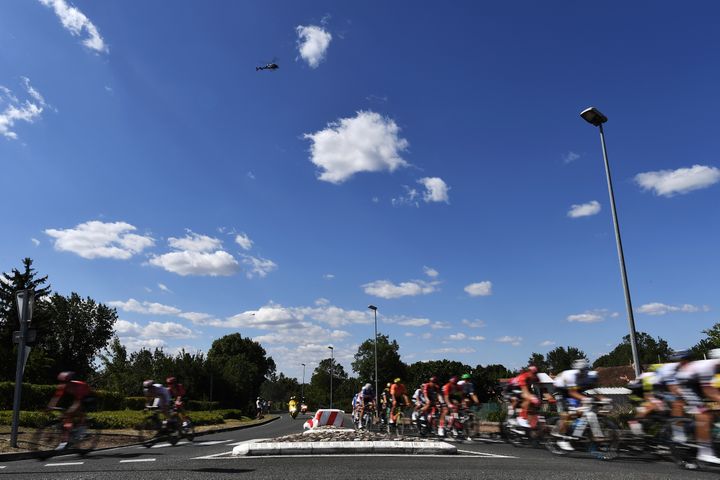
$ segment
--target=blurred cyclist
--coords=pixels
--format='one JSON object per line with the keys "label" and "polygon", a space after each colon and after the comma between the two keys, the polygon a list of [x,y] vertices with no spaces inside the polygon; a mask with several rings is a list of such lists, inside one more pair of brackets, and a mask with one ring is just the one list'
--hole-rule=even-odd
{"label": "blurred cyclist", "polygon": [[183,426],[187,426],[188,422],[188,418],[185,412],[184,405],[186,394],[186,390],[182,384],[178,383],[176,378],[171,376],[166,379],[167,388],[172,399],[174,399],[174,407],[176,412],[183,422]]}
{"label": "blurred cyclist", "polygon": [[48,404],[47,409],[55,409],[62,397],[66,395],[72,397],[73,401],[71,405],[63,413],[63,436],[62,441],[57,448],[59,450],[64,449],[67,445],[69,439],[69,435],[74,425],[84,428],[85,420],[85,409],[87,402],[90,398],[91,392],[89,385],[85,382],[75,379],[75,373],[70,371],[60,372],[57,378],[60,383],[57,388],[54,395]]}

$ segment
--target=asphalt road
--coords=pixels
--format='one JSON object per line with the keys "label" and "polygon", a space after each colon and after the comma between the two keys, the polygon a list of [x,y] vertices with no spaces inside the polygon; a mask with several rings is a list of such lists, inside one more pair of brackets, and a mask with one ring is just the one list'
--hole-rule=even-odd
{"label": "asphalt road", "polygon": [[281,457],[258,458],[229,456],[233,447],[242,442],[300,432],[304,419],[292,420],[286,415],[278,420],[262,426],[199,437],[192,443],[183,442],[173,447],[163,443],[149,449],[135,446],[97,452],[86,456],[66,455],[44,460],[29,460],[0,463],[0,479],[162,479],[174,478],[182,479],[247,478],[275,479],[280,478],[304,479],[373,478],[412,479],[469,478],[517,479],[521,478],[540,479],[694,479],[717,478],[720,470],[694,471],[681,470],[673,464],[626,457],[604,462],[579,454],[560,458],[544,450],[527,448],[515,448],[510,445],[477,441],[457,445],[462,454],[454,456],[369,456]]}

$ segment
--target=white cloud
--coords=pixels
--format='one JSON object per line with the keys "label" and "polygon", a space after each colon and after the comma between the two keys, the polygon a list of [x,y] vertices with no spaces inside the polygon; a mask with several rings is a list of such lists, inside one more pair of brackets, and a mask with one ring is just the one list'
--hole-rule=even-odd
{"label": "white cloud", "polygon": [[328,48],[332,39],[332,35],[321,27],[312,25],[306,26],[297,26],[296,30],[298,38],[297,41],[298,50],[301,57],[311,68],[317,68],[324,59]]}
{"label": "white cloud", "polygon": [[247,251],[251,249],[253,245],[253,241],[251,240],[247,234],[242,233],[238,234],[237,234],[235,238],[235,242],[242,248]]}
{"label": "white cloud", "polygon": [[506,336],[508,335],[501,337],[496,339],[496,342],[503,343],[508,343],[514,346],[518,346],[522,343],[523,337],[517,336]]}
{"label": "white cloud", "polygon": [[569,315],[566,320],[570,322],[589,323],[594,323],[604,321],[607,314],[607,310],[603,309],[597,310],[587,311],[583,313]]}
{"label": "white cloud", "polygon": [[405,331],[404,336],[409,337],[414,337],[415,335],[415,333],[411,332],[406,332]]}
{"label": "white cloud", "polygon": [[246,273],[247,278],[252,278],[256,276],[263,278],[267,276],[267,274],[277,269],[277,264],[270,260],[249,255],[242,255],[243,259],[242,262],[250,268]]}
{"label": "white cloud", "polygon": [[573,218],[577,218],[594,215],[598,214],[601,210],[601,204],[597,201],[594,200],[587,203],[581,204],[573,204],[567,214],[568,217]]}
{"label": "white cloud", "polygon": [[477,351],[473,348],[469,347],[460,348],[454,347],[449,348],[443,348],[430,350],[430,353],[441,354],[446,354],[450,353],[463,354],[473,353]]}
{"label": "white cloud", "polygon": [[465,333],[459,332],[458,333],[449,335],[447,338],[451,341],[459,341],[466,340],[468,337]]}
{"label": "white cloud", "polygon": [[548,347],[546,346],[552,346],[556,344],[556,341],[546,340],[542,342],[541,341],[540,346]]}
{"label": "white cloud", "polygon": [[168,288],[165,284],[161,283],[158,283],[158,288],[162,291],[169,293],[172,293],[172,290]]}
{"label": "white cloud", "polygon": [[22,77],[23,84],[30,98],[22,102],[6,87],[0,86],[0,105],[7,104],[4,109],[0,112],[0,134],[9,139],[17,139],[17,134],[12,129],[18,121],[29,123],[33,123],[36,119],[40,117],[46,104],[42,96],[30,84],[28,77]]}
{"label": "white cloud", "polygon": [[143,326],[135,322],[131,322],[120,319],[114,325],[115,332],[121,337],[126,336],[144,339],[150,339],[158,337],[169,338],[191,338],[195,336],[194,332],[190,329],[180,324],[173,322],[151,322],[147,325]]}
{"label": "white cloud", "polygon": [[366,284],[362,286],[367,294],[386,299],[391,299],[409,296],[425,295],[435,292],[438,282],[427,282],[420,280],[416,280],[395,284],[386,280],[378,280]]}
{"label": "white cloud", "polygon": [[567,154],[563,155],[563,162],[567,164],[572,162],[580,158],[581,156],[575,152],[569,151]]}
{"label": "white cloud", "polygon": [[709,311],[709,306],[703,306],[701,307],[689,304],[685,304],[678,306],[669,305],[661,303],[655,302],[642,305],[636,310],[639,313],[658,316],[673,312],[693,313],[703,311]]}
{"label": "white cloud", "polygon": [[335,275],[333,274],[331,274],[327,273],[329,274],[324,274],[323,277],[324,278],[328,280],[331,280],[335,278]]}
{"label": "white cloud", "polygon": [[108,305],[122,310],[128,312],[133,312],[142,314],[163,315],[177,315],[181,313],[181,310],[175,307],[153,302],[144,301],[142,303],[132,298],[127,301],[113,301],[107,302]]}
{"label": "white cloud", "polygon": [[184,312],[177,315],[180,317],[186,319],[190,321],[195,324],[203,325],[207,325],[209,323],[208,321],[214,318],[212,315],[206,313],[196,312]]}
{"label": "white cloud", "polygon": [[323,306],[330,305],[331,302],[328,299],[321,297],[317,299],[316,299],[314,303],[317,306]]}
{"label": "white cloud", "polygon": [[208,252],[218,250],[222,248],[222,243],[219,239],[208,236],[195,233],[189,230],[185,237],[180,238],[170,237],[168,240],[168,245],[172,248],[178,250],[182,250],[198,252]]}
{"label": "white cloud", "polygon": [[427,340],[428,339],[432,338],[432,334],[430,333],[423,333],[421,336],[422,338]]}
{"label": "white cloud", "polygon": [[449,198],[448,194],[449,188],[445,182],[440,177],[425,177],[417,181],[427,189],[423,193],[423,199],[426,203],[433,202],[442,202],[449,203]]}
{"label": "white cloud", "polygon": [[447,322],[440,321],[436,321],[432,323],[431,328],[434,329],[449,329],[451,325]]}
{"label": "white cloud", "polygon": [[260,342],[262,344],[304,344],[308,342],[308,339],[331,339],[336,341],[341,340],[350,336],[349,332],[337,329],[331,331],[314,324],[307,322],[303,322],[298,326],[294,326],[290,328],[286,328],[274,329],[272,333],[253,337],[253,340]]}
{"label": "white cloud", "polygon": [[223,250],[221,240],[189,231],[185,237],[181,238],[170,237],[167,244],[176,251],[154,256],[148,261],[151,265],[161,267],[170,272],[185,276],[189,275],[212,276],[231,276],[239,270],[239,263],[231,254]]}
{"label": "white cloud", "polygon": [[319,176],[320,180],[338,184],[343,183],[358,172],[376,172],[387,170],[391,172],[408,164],[399,154],[408,148],[408,142],[398,136],[400,129],[394,121],[372,111],[358,111],[355,117],[338,119],[338,121],[329,123],[325,129],[314,133],[304,135],[305,139],[311,140],[311,161],[323,170]]}
{"label": "white cloud", "polygon": [[147,248],[155,244],[153,237],[128,233],[135,231],[136,227],[124,222],[105,223],[100,221],[89,221],[68,229],[46,229],[45,233],[55,239],[54,248],[59,251],[68,251],[87,259],[104,258],[127,259]]}
{"label": "white cloud", "polygon": [[666,170],[654,171],[637,174],[635,178],[636,183],[644,190],[653,190],[656,195],[671,197],[677,194],[684,194],[696,190],[706,188],[720,181],[720,169],[716,167],[698,165],[694,165],[689,168],[681,168],[674,170]]}
{"label": "white cloud", "polygon": [[128,352],[133,352],[145,349],[153,350],[157,348],[163,349],[167,345],[165,341],[161,339],[156,338],[148,339],[140,339],[136,337],[126,337],[120,336],[119,338],[121,342]]}
{"label": "white cloud", "polygon": [[64,28],[70,32],[73,36],[80,36],[84,29],[86,38],[81,42],[87,47],[99,53],[107,53],[109,50],[95,25],[77,8],[68,4],[65,0],[38,0],[44,5],[52,8],[60,20]]}
{"label": "white cloud", "polygon": [[439,273],[436,269],[430,267],[424,266],[423,269],[424,273],[428,276],[432,278],[434,278],[438,277]]}
{"label": "white cloud", "polygon": [[467,292],[471,296],[487,296],[492,295],[492,282],[488,281],[483,281],[481,282],[473,283],[468,285],[464,287],[464,291]]}
{"label": "white cloud", "polygon": [[482,320],[476,320],[470,321],[472,320],[463,319],[461,323],[462,323],[467,326],[473,328],[481,328],[486,326],[486,322]]}
{"label": "white cloud", "polygon": [[398,317],[382,317],[382,322],[390,324],[397,324],[403,326],[421,327],[429,325],[432,322],[426,318],[416,318],[410,317],[400,316]]}
{"label": "white cloud", "polygon": [[36,246],[36,247],[40,245],[41,242],[39,240],[35,238],[31,238],[32,243]]}
{"label": "white cloud", "polygon": [[486,337],[477,335],[475,336],[469,336],[468,338],[469,340],[478,341],[482,341],[486,339],[484,338]]}
{"label": "white cloud", "polygon": [[393,197],[391,200],[391,204],[396,207],[407,206],[413,206],[419,209],[419,203],[418,199],[420,195],[416,189],[403,185],[403,189],[406,190],[404,194],[397,197]]}

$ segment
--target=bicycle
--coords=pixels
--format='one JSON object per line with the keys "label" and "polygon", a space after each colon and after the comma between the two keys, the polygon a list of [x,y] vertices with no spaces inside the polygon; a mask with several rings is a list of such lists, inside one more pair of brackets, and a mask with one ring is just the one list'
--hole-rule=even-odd
{"label": "bicycle", "polygon": [[163,440],[167,440],[172,445],[176,445],[182,435],[180,422],[178,420],[178,416],[171,413],[170,417],[166,420],[161,420],[159,412],[159,408],[154,406],[149,406],[144,409],[146,413],[145,417],[136,428],[138,432],[138,441],[144,446],[148,448]]}
{"label": "bicycle", "polygon": [[395,414],[395,422],[391,424],[388,420],[387,429],[387,433],[392,434],[394,433],[398,436],[403,436],[405,433],[405,416],[402,408],[400,406],[388,409],[388,418],[391,418],[391,416],[395,410],[397,411]]}
{"label": "bicycle", "polygon": [[562,420],[558,421],[554,427],[551,435],[545,445],[551,453],[558,455],[565,455],[573,452],[561,448],[558,444],[559,441],[568,441],[576,451],[581,448],[587,451],[597,458],[603,460],[610,460],[617,457],[620,443],[620,431],[615,422],[602,415],[609,413],[609,402],[604,400],[593,400],[589,407],[582,410],[581,414],[573,423],[570,428],[571,435],[560,435],[559,430]]}
{"label": "bicycle", "polygon": [[73,418],[73,423],[68,426],[62,414],[66,410],[59,407],[49,409],[56,414],[37,430],[32,437],[31,441],[34,450],[46,453],[41,458],[62,452],[72,451],[84,455],[95,449],[99,440],[99,433],[94,421],[86,418],[81,424],[77,423],[77,418]]}

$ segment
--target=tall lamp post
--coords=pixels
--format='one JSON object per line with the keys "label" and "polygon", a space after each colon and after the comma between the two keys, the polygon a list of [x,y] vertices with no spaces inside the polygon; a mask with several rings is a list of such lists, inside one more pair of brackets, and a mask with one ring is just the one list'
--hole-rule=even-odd
{"label": "tall lamp post", "polygon": [[367,307],[374,312],[374,355],[375,385],[376,401],[375,405],[379,410],[379,402],[378,379],[378,365],[377,342],[378,338],[377,333],[377,306],[371,304]]}
{"label": "tall lamp post", "polygon": [[304,386],[305,370],[306,364],[302,363],[303,371],[302,377],[301,392],[301,402],[304,403]]}
{"label": "tall lamp post", "polygon": [[16,292],[16,302],[20,327],[19,331],[13,332],[13,336],[17,338],[17,359],[12,421],[11,430],[11,446],[17,449],[17,437],[18,433],[21,396],[22,381],[28,348],[26,344],[28,340],[28,324],[31,322],[35,296],[34,290],[21,290]]}
{"label": "tall lamp post", "polygon": [[630,292],[628,282],[621,238],[615,203],[614,195],[603,127],[608,118],[595,107],[591,107],[584,110],[580,113],[581,117],[589,123],[599,128],[610,201],[614,226],[615,235],[625,299],[630,332],[630,340],[635,373],[636,378],[640,376],[641,370],[637,345],[635,325]]}
{"label": "tall lamp post", "polygon": [[334,408],[333,407],[333,386],[334,364],[334,347],[332,346],[328,346],[331,352],[331,357],[330,378],[330,409]]}

